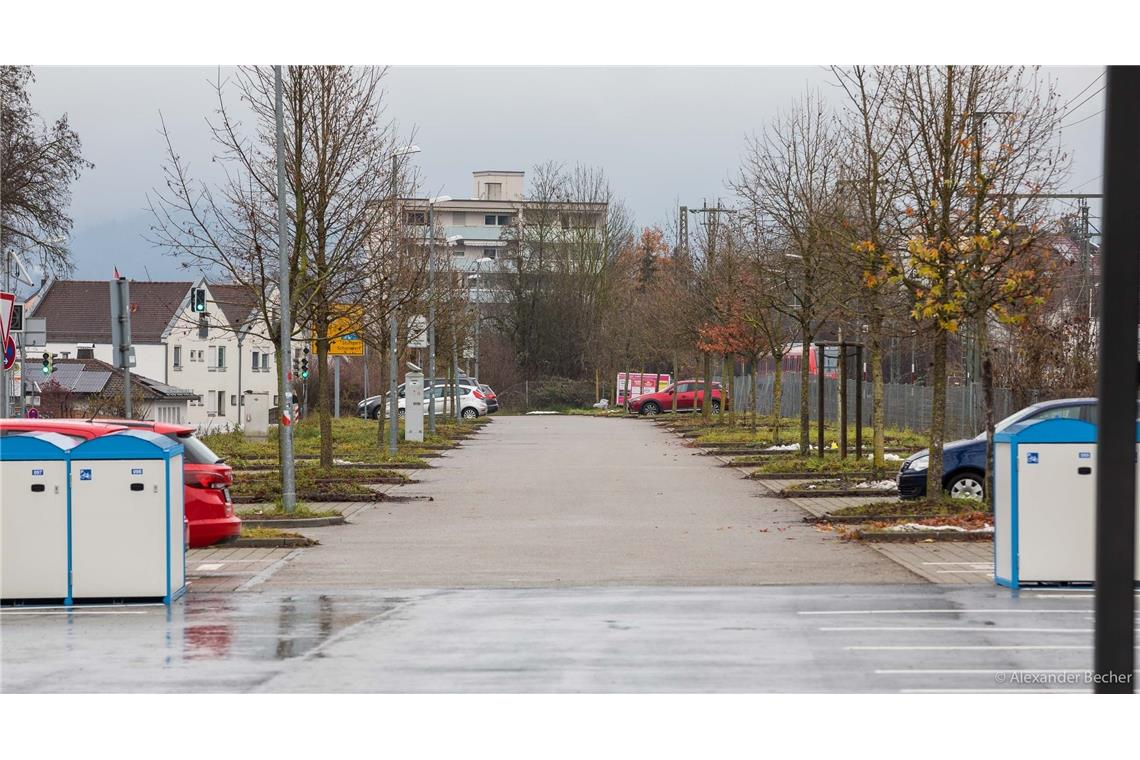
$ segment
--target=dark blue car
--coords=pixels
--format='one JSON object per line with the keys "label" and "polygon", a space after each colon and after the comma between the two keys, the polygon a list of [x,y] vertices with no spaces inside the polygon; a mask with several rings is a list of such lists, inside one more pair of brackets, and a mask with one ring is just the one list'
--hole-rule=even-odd
{"label": "dark blue car", "polygon": [[[986,465],[986,436],[984,432],[974,438],[944,444],[942,488],[954,498],[983,499]],[[995,425],[996,433],[1015,423],[1055,418],[1077,419],[1097,424],[1097,398],[1076,398],[1042,402],[1025,408],[1005,418]],[[904,499],[920,498],[926,496],[928,449],[909,456],[902,464],[897,480],[900,497]]]}

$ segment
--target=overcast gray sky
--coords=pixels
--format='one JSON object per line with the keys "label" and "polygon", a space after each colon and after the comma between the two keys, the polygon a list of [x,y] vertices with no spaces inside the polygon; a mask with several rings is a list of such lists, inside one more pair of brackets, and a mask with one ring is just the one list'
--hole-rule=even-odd
{"label": "overcast gray sky", "polygon": [[[574,67],[400,67],[389,70],[387,112],[423,149],[415,158],[429,192],[467,198],[472,192],[471,171],[483,169],[527,170],[549,160],[603,167],[616,194],[624,200],[641,226],[667,222],[679,201],[691,206],[731,195],[724,185],[738,163],[748,135],[758,131],[809,87],[839,101],[826,68]],[[159,132],[159,110],[163,113],[178,150],[198,176],[217,176],[206,118],[216,107],[211,83],[219,76],[216,67],[37,67],[31,94],[34,106],[49,121],[66,111],[83,142],[85,156],[97,165],[74,186],[72,248],[79,278],[105,279],[116,264],[122,273],[142,279],[182,278],[176,261],[155,251],[142,237],[150,221],[145,194],[161,183],[164,148]],[[1081,192],[1100,191],[1102,127],[1103,79],[1076,98],[1102,71],[1095,67],[1048,68],[1057,81],[1062,100],[1076,106],[1063,137],[1073,159],[1069,188]]]}

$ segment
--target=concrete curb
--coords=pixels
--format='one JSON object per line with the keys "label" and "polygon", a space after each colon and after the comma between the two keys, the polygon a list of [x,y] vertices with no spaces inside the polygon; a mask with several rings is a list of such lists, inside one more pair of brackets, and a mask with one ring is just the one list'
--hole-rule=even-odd
{"label": "concrete curb", "polygon": [[281,518],[259,519],[255,517],[248,518],[242,517],[242,524],[250,527],[273,528],[290,528],[321,527],[346,524],[346,518],[343,514],[333,517],[307,518]]}
{"label": "concrete curb", "polygon": [[888,542],[919,543],[931,541],[938,542],[987,541],[992,541],[994,534],[990,532],[927,531],[917,532],[860,531],[858,539],[869,542]]}
{"label": "concrete curb", "polygon": [[259,538],[242,538],[229,546],[244,548],[285,548],[314,546],[319,545],[319,541],[304,536],[299,537]]}

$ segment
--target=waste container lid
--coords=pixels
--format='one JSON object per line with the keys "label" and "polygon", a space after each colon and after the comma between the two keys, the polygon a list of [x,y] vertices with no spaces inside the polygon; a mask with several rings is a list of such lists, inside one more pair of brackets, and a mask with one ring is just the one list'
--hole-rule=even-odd
{"label": "waste container lid", "polygon": [[183,445],[166,436],[149,431],[135,429],[119,431],[83,442],[72,450],[72,459],[167,459],[183,453]]}
{"label": "waste container lid", "polygon": [[994,435],[995,442],[1039,443],[1095,443],[1097,438],[1097,427],[1086,421],[1061,418],[1051,418],[1049,419],[1017,423]]}
{"label": "waste container lid", "polygon": [[78,444],[73,438],[53,432],[33,432],[5,435],[0,438],[0,460],[61,460],[66,458],[68,453]]}

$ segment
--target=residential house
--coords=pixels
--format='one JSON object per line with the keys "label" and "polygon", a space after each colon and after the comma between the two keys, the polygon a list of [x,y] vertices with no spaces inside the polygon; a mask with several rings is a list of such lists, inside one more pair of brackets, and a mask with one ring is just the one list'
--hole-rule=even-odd
{"label": "residential house", "polygon": [[[277,370],[273,347],[253,297],[244,286],[200,281],[163,282],[130,281],[131,333],[136,360],[132,373],[192,391],[197,398],[189,403],[184,421],[205,430],[242,428],[262,431],[268,424],[269,409],[277,403]],[[37,300],[32,315],[47,319],[47,345],[43,350],[63,359],[97,359],[114,365],[108,281],[58,281],[52,282]],[[205,290],[205,311],[195,312],[191,293],[198,288]],[[29,354],[29,363],[34,365],[38,353]]]}
{"label": "residential house", "polygon": [[[78,417],[121,417],[124,413],[123,372],[106,362],[93,358],[56,360],[51,377],[33,382],[36,404],[44,415],[57,418]],[[192,391],[171,386],[138,374],[131,374],[132,413],[135,418],[168,423],[185,423],[189,416],[190,405],[200,398]]]}

